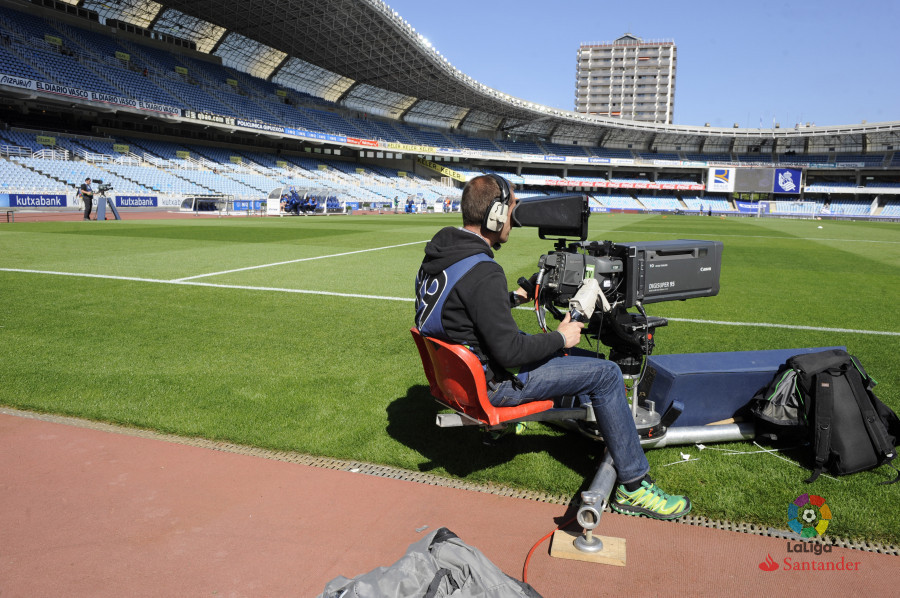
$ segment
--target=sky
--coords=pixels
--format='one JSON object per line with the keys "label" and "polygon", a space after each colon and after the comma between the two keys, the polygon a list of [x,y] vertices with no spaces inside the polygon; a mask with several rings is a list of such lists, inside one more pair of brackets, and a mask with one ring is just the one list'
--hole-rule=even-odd
{"label": "sky", "polygon": [[821,126],[900,121],[900,0],[746,0],[742,2],[695,0],[688,2],[650,0],[609,2],[600,0],[455,0],[443,3],[418,0],[384,0],[418,31],[456,68],[487,86],[521,99],[567,110],[574,110],[577,50],[582,43],[611,42],[628,32],[645,40],[673,40],[677,47],[674,124],[753,128],[813,123]]}

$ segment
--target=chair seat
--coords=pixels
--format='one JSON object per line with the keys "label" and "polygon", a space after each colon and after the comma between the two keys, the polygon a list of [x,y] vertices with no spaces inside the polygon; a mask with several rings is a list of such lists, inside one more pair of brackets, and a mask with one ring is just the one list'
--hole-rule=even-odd
{"label": "chair seat", "polygon": [[521,404],[516,406],[504,407],[493,407],[493,411],[497,414],[500,422],[508,421],[548,410],[554,407],[554,400],[538,400]]}

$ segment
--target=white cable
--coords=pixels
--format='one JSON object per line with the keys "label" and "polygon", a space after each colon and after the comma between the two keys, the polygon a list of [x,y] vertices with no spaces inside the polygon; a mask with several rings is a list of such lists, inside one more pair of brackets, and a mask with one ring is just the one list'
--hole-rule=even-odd
{"label": "white cable", "polygon": [[611,307],[605,295],[602,290],[598,288],[598,295],[597,299],[600,303],[602,307],[603,312],[607,313],[611,311]]}

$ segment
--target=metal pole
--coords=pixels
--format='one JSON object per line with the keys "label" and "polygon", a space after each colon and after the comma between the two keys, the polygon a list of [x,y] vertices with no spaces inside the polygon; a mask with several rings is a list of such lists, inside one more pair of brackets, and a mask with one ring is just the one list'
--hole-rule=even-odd
{"label": "metal pole", "polygon": [[670,446],[688,445],[700,443],[735,442],[755,439],[755,426],[753,422],[739,422],[741,423],[698,426],[672,427],[667,429],[664,435],[655,439],[642,440],[642,447],[647,448],[659,448]]}
{"label": "metal pole", "polygon": [[603,548],[602,540],[592,536],[592,530],[597,527],[602,513],[606,506],[617,477],[611,454],[607,450],[601,463],[588,489],[582,492],[582,504],[576,515],[576,520],[585,530],[584,535],[575,539],[574,544],[577,549],[586,552],[600,552]]}

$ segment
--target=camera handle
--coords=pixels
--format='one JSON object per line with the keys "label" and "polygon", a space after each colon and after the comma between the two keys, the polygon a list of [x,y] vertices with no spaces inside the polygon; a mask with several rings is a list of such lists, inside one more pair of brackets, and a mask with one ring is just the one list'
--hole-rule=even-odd
{"label": "camera handle", "polygon": [[569,302],[569,314],[572,321],[587,323],[593,314],[600,294],[600,289],[598,281],[592,277],[583,280],[578,290]]}

